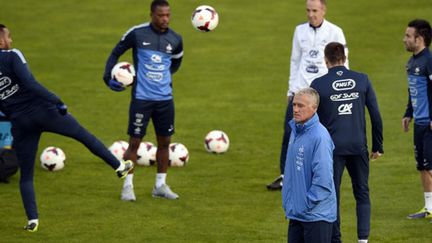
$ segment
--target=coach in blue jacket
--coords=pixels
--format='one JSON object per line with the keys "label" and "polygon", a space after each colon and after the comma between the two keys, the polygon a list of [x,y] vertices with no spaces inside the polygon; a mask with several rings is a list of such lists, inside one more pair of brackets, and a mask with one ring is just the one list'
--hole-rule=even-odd
{"label": "coach in blue jacket", "polygon": [[[334,157],[334,181],[339,205],[340,195],[339,190],[344,169],[346,167],[351,178],[353,191],[356,203],[358,243],[367,243],[370,229],[370,218],[371,210],[368,185],[369,169],[369,161],[366,134],[365,106],[368,109],[371,121],[372,133],[372,150],[371,159],[377,159],[383,152],[383,132],[381,116],[379,110],[374,90],[366,74],[350,71],[343,65],[345,61],[344,47],[341,43],[332,42],[327,45],[324,51],[328,74],[314,80],[311,85],[320,95],[320,104],[317,112],[321,122],[328,130],[335,144]],[[338,219],[335,223],[333,229],[332,243],[341,243],[339,206],[338,207]]]}
{"label": "coach in blue jacket", "polygon": [[326,128],[319,122],[319,118],[316,113],[319,103],[319,95],[313,88],[305,88],[296,93],[293,100],[293,119],[289,124],[292,129],[289,144],[285,169],[285,174],[282,191],[282,202],[286,217],[290,220],[288,228],[288,242],[292,243],[296,242],[327,243],[331,241],[332,224],[336,219],[336,194],[333,179],[333,152],[334,146],[331,138]]}

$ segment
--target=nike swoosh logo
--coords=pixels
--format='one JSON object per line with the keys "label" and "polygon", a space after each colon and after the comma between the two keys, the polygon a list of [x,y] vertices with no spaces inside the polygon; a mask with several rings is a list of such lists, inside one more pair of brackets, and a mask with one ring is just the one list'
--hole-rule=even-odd
{"label": "nike swoosh logo", "polygon": [[152,44],[148,42],[146,42],[141,43],[145,46],[148,45]]}

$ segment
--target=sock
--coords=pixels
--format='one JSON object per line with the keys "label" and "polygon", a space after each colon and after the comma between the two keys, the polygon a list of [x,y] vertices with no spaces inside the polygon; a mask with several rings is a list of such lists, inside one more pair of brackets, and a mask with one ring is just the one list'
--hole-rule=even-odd
{"label": "sock", "polygon": [[368,243],[368,239],[360,239],[359,238],[358,243]]}
{"label": "sock", "polygon": [[121,162],[120,163],[120,164],[116,170],[117,171],[124,170],[125,168],[125,164]]}
{"label": "sock", "polygon": [[129,186],[133,187],[133,175],[135,174],[127,174],[127,176],[125,178],[124,182],[123,187]]}
{"label": "sock", "polygon": [[34,223],[38,224],[38,219],[30,219],[32,220],[28,220],[28,225],[32,224],[30,223]]}
{"label": "sock", "polygon": [[164,184],[166,184],[166,178],[167,174],[165,173],[157,173],[156,176],[156,187],[158,188],[162,186]]}
{"label": "sock", "polygon": [[432,192],[424,192],[425,203],[425,207],[428,211],[432,211]]}

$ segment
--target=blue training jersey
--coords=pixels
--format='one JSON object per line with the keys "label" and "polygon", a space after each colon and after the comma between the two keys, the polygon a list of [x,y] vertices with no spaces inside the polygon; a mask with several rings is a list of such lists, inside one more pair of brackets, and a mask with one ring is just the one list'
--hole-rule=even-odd
{"label": "blue training jersey", "polygon": [[18,49],[12,49],[10,50],[0,50],[0,110],[9,118],[13,118],[30,111],[34,109],[35,107],[49,103],[56,104],[61,102],[60,98],[48,90],[36,81],[29,69],[24,55]]}
{"label": "blue training jersey", "polygon": [[111,77],[110,76],[111,70],[117,62],[119,57],[126,51],[131,48],[133,49],[133,55],[134,65],[137,76],[132,88],[132,98],[141,100],[158,101],[168,100],[172,99],[172,80],[171,75],[179,68],[183,54],[183,46],[181,36],[170,29],[162,33],[155,30],[148,22],[144,24],[135,26],[126,32],[118,44],[114,47],[105,67],[104,80],[107,83]]}
{"label": "blue training jersey", "polygon": [[327,74],[314,80],[311,85],[320,95],[320,103],[317,112],[320,118],[321,123],[327,128],[332,138],[335,145],[334,155],[358,155],[367,152],[366,121],[365,116],[365,106],[368,109],[371,121],[372,133],[372,152],[383,152],[383,134],[382,121],[377,102],[375,93],[367,75],[349,70],[342,66],[337,66],[329,69]]}
{"label": "blue training jersey", "polygon": [[432,81],[432,56],[428,48],[426,48],[416,55],[413,55],[409,60],[406,67],[407,71],[408,79],[408,88],[409,98],[407,108],[405,113],[405,117],[414,117],[414,122],[419,125],[429,125],[432,119]]}

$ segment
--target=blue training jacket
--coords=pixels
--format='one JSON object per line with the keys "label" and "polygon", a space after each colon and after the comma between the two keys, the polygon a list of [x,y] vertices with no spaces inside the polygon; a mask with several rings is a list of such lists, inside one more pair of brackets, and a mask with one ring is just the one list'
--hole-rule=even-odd
{"label": "blue training jacket", "polygon": [[304,124],[296,124],[292,119],[289,124],[292,129],[289,143],[284,175],[282,193],[282,205],[285,211],[286,218],[306,222],[324,221],[331,222],[335,222],[337,213],[336,208],[337,205],[335,189],[333,179],[333,153],[334,145],[330,136],[327,130],[319,121],[319,117],[316,113],[313,117]]}
{"label": "blue training jacket", "polygon": [[107,61],[103,78],[106,84],[109,82],[111,70],[118,60],[121,55],[132,47],[133,53],[134,66],[136,71],[136,82],[133,83],[132,92],[132,99],[155,101],[172,100],[172,81],[171,74],[175,73],[180,66],[183,54],[183,44],[181,36],[170,29],[162,33],[153,28],[150,23],[145,23],[133,27],[127,31],[119,42],[114,48],[110,56]]}
{"label": "blue training jacket", "polygon": [[55,105],[61,102],[60,98],[48,90],[35,80],[22,53],[18,49],[2,50],[0,52],[0,109],[9,119],[14,118],[29,112],[40,106]]}
{"label": "blue training jacket", "polygon": [[406,67],[408,76],[409,96],[408,103],[404,117],[414,117],[414,122],[419,125],[428,125],[432,119],[432,55],[427,47],[416,55],[413,55],[408,62]]}
{"label": "blue training jacket", "polygon": [[375,92],[367,75],[350,70],[343,66],[336,66],[329,69],[327,74],[316,79],[312,83],[310,87],[315,89],[320,94],[320,103],[317,112],[320,118],[320,122],[327,128],[332,138],[335,145],[334,155],[358,155],[363,154],[368,151],[367,144],[365,107],[367,108],[370,116],[372,135],[372,151],[383,153],[383,126]]}

